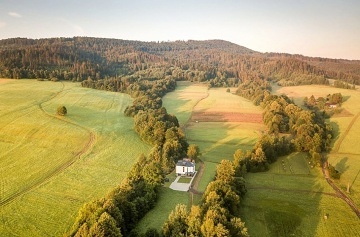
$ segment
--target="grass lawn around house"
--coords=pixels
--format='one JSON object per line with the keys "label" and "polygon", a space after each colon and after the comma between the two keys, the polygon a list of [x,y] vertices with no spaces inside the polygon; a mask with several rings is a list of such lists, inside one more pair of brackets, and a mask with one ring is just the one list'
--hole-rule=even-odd
{"label": "grass lawn around house", "polygon": [[192,177],[180,177],[178,181],[178,183],[190,183],[192,179]]}

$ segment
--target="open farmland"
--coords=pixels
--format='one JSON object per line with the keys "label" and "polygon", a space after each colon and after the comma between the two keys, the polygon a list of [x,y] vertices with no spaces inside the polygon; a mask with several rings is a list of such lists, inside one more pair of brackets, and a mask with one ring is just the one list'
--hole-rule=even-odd
{"label": "open farmland", "polygon": [[[80,207],[86,202],[106,195],[109,190],[121,182],[140,154],[148,152],[149,146],[143,143],[133,130],[133,120],[123,115],[124,110],[132,101],[128,95],[82,88],[78,83],[44,82],[30,80],[1,80],[0,95],[0,203],[0,236],[61,236],[72,224]],[[69,114],[63,118],[55,115],[56,108],[60,105],[65,105]]]}

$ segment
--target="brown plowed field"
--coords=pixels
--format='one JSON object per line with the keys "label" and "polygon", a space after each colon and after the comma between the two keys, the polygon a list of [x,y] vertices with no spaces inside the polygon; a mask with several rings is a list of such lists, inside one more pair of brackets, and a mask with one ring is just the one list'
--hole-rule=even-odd
{"label": "brown plowed field", "polygon": [[215,112],[193,112],[191,119],[192,121],[205,122],[234,122],[255,123],[262,123],[262,114],[254,113],[246,113],[226,112],[217,113]]}

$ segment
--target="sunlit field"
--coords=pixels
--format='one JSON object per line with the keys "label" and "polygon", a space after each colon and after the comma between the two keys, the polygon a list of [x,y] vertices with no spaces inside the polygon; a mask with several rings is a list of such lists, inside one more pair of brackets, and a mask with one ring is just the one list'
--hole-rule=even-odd
{"label": "sunlit field", "polygon": [[193,110],[197,103],[208,96],[208,90],[206,85],[202,84],[198,84],[187,82],[177,82],[177,86],[175,92],[168,93],[164,96],[163,101],[163,106],[167,109],[168,113],[176,115],[177,119],[178,119],[181,126],[185,125],[191,117]]}
{"label": "sunlit field", "polygon": [[[82,88],[78,83],[69,83],[27,80],[1,80],[0,93],[0,220],[0,236],[61,236],[70,228],[79,209],[84,203],[103,196],[123,180],[131,166],[135,163],[140,154],[148,152],[149,146],[143,143],[133,129],[133,120],[123,115],[124,110],[132,101],[129,95]],[[66,106],[68,113],[65,117],[56,115],[56,110],[59,105]]]}

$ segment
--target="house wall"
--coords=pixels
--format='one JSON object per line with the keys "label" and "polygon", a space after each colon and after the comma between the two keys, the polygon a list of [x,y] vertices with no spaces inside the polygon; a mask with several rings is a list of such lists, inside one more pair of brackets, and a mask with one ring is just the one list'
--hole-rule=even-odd
{"label": "house wall", "polygon": [[183,166],[176,166],[176,173],[179,174],[185,174],[185,172],[183,172]]}
{"label": "house wall", "polygon": [[178,166],[177,166],[176,165],[176,170],[175,168],[176,174],[186,175],[188,173],[194,173],[195,171],[195,167]]}

